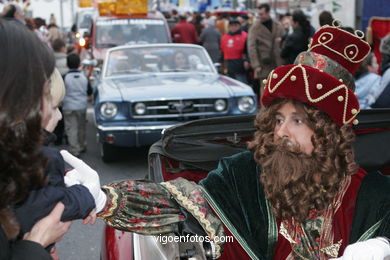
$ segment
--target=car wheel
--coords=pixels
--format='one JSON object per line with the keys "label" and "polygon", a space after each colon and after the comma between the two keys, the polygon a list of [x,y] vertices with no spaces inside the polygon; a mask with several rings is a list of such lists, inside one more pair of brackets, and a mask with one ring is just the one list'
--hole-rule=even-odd
{"label": "car wheel", "polygon": [[100,146],[100,151],[101,157],[103,161],[103,162],[108,163],[113,162],[115,159],[115,147],[109,144],[105,143],[101,143]]}

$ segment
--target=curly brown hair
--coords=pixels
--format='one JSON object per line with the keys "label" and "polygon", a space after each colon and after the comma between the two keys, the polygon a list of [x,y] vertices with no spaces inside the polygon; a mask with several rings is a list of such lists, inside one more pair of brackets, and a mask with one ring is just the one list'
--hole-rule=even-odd
{"label": "curly brown hair", "polygon": [[12,238],[17,234],[18,228],[11,210],[11,206],[24,200],[31,189],[44,184],[45,180],[43,173],[43,169],[46,163],[46,159],[40,149],[42,144],[41,125],[41,109],[44,96],[51,94],[47,81],[54,70],[55,62],[52,52],[34,33],[21,25],[0,19],[0,58],[0,80],[1,84],[0,93],[0,222],[8,237]]}
{"label": "curly brown hair", "polygon": [[[347,126],[339,127],[323,112],[299,101],[286,99],[279,99],[274,102],[264,111],[258,114],[255,120],[256,132],[252,141],[248,143],[248,148],[253,152],[255,161],[261,166],[260,180],[264,187],[265,196],[271,203],[273,212],[278,219],[288,219],[292,217],[300,222],[306,219],[311,209],[322,210],[327,208],[334,198],[342,180],[345,176],[355,174],[357,166],[354,160],[354,155],[352,144],[355,136],[351,128]],[[288,102],[292,103],[296,109],[304,112],[308,126],[312,129],[314,133],[311,139],[315,150],[309,155],[305,154],[297,147],[292,147],[284,142],[274,142],[274,131],[276,120],[275,116],[278,109]]]}

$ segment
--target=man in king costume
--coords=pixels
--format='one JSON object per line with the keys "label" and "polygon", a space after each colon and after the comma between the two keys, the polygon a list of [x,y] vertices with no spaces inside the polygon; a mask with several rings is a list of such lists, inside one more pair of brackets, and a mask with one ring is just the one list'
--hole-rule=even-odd
{"label": "man in king costume", "polygon": [[[355,163],[352,145],[354,134],[350,126],[358,123],[355,118],[359,111],[359,103],[353,92],[354,82],[352,75],[370,51],[370,47],[359,33],[351,34],[335,26],[324,26],[315,33],[307,51],[300,54],[293,65],[282,66],[272,71],[264,82],[265,90],[262,100],[265,109],[258,114],[255,121],[257,130],[252,141],[248,145],[248,151],[220,160],[218,168],[212,171],[198,185],[183,179],[160,183],[145,181],[124,181],[110,184],[102,188],[107,198],[106,207],[97,215],[110,226],[122,230],[155,235],[171,232],[179,233],[188,226],[186,222],[195,220],[211,239],[226,234],[232,234],[236,240],[232,243],[215,242],[216,256],[225,259],[323,259],[336,258],[344,255],[344,259],[381,259],[390,254],[390,248],[387,239],[390,235],[390,179],[378,172],[366,172]],[[63,152],[64,159],[76,168],[68,177],[68,183],[79,183],[93,186],[99,185],[95,172],[80,161]]]}

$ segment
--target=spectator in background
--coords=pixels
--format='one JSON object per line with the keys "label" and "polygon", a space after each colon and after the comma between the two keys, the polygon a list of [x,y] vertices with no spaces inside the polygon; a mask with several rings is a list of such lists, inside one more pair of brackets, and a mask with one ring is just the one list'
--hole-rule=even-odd
{"label": "spectator in background", "polygon": [[263,80],[267,78],[268,74],[276,67],[282,65],[282,59],[280,56],[280,49],[281,37],[284,33],[283,27],[281,26],[279,22],[272,20],[270,14],[270,6],[267,4],[261,4],[258,9],[258,13],[259,19],[253,23],[249,31],[248,38],[248,51],[251,65],[254,71],[254,78],[260,80],[260,93],[256,93],[262,95],[264,88]]}
{"label": "spectator in background", "polygon": [[290,13],[286,13],[286,14],[281,16],[280,18],[280,22],[282,25],[284,29],[284,33],[281,38],[282,39],[281,43],[283,44],[287,37],[289,35],[293,33],[292,22],[292,17]]}
{"label": "spectator in background", "polygon": [[377,97],[375,96],[378,91],[380,87],[381,76],[377,75],[378,69],[378,65],[377,60],[374,54],[370,53],[365,59],[355,74],[355,93],[359,101],[360,107],[362,109],[367,109],[371,108],[370,106],[374,103]]}
{"label": "spectator in background", "polygon": [[192,23],[195,27],[197,34],[200,35],[204,27],[203,23],[202,22],[203,17],[198,13],[194,13],[192,21]]}
{"label": "spectator in background", "polygon": [[382,54],[382,62],[380,68],[380,70],[382,75],[382,79],[380,84],[380,88],[378,90],[375,94],[377,98],[374,104],[372,104],[372,108],[390,108],[390,52],[390,34],[389,34],[381,40],[380,50]]}
{"label": "spectator in background", "polygon": [[228,76],[238,80],[244,83],[248,83],[246,70],[247,71],[250,66],[247,57],[247,49],[246,47],[247,33],[241,30],[240,22],[236,18],[229,21],[228,33],[222,36],[221,43],[221,48],[223,59],[225,63],[227,70]]}
{"label": "spectator in background", "polygon": [[228,32],[229,14],[225,12],[221,14],[219,14],[215,24],[216,28],[220,31],[222,37],[224,35]]}
{"label": "spectator in background", "polygon": [[62,76],[64,76],[68,71],[67,63],[66,58],[67,58],[66,51],[66,46],[65,42],[61,39],[57,39],[53,41],[52,47],[54,52],[54,56],[56,61],[56,68],[58,69]]}
{"label": "spectator in background", "polygon": [[48,40],[51,45],[53,45],[54,41],[57,39],[64,39],[64,37],[61,31],[58,26],[57,27],[56,21],[53,14],[52,14],[50,18],[50,22],[47,28],[48,30]]}
{"label": "spectator in background", "polygon": [[25,20],[25,16],[23,11],[21,7],[16,3],[10,3],[4,6],[2,14],[3,18],[12,22],[16,22],[24,25],[26,24]]}
{"label": "spectator in background", "polygon": [[246,32],[247,33],[248,33],[250,25],[248,22],[249,18],[249,16],[245,14],[238,16],[237,18],[239,21],[241,25],[241,30]]}
{"label": "spectator in background", "polygon": [[92,90],[86,77],[79,69],[80,63],[80,59],[79,55],[72,53],[67,56],[67,64],[69,68],[69,72],[64,77],[66,92],[62,107],[65,125],[65,132],[68,138],[69,146],[69,150],[73,155],[78,156],[87,150],[85,136],[86,124],[87,96],[91,94]]}
{"label": "spectator in background", "polygon": [[[67,56],[65,42],[61,39],[57,39],[53,41],[52,47],[54,51],[54,55],[56,63],[56,67],[59,71],[62,77],[64,77],[69,70],[67,64]],[[65,119],[61,118],[58,123],[54,131],[54,133],[56,136],[55,145],[59,145],[63,144],[63,142],[67,143],[67,139],[64,130],[65,132],[65,125],[64,120]],[[62,111],[62,105],[60,103],[59,109],[61,113]]]}
{"label": "spectator in background", "polygon": [[333,18],[332,14],[328,11],[325,10],[321,12],[319,16],[319,23],[321,27],[325,25],[327,25],[331,26],[333,23],[334,18]]}
{"label": "spectator in background", "polygon": [[186,17],[185,15],[180,15],[179,18],[179,23],[174,26],[171,31],[172,37],[175,43],[183,43],[198,44],[198,34],[195,27],[192,23],[187,22]]}
{"label": "spectator in background", "polygon": [[298,54],[306,50],[308,45],[308,41],[310,37],[311,31],[311,26],[304,13],[300,10],[293,11],[292,20],[293,33],[287,36],[286,40],[283,43],[282,49],[280,55],[285,60],[285,64],[293,64]]}
{"label": "spectator in background", "polygon": [[221,35],[219,31],[215,26],[215,19],[211,18],[208,18],[208,23],[200,35],[200,42],[207,51],[211,58],[214,63],[220,62],[221,55],[220,48]]}

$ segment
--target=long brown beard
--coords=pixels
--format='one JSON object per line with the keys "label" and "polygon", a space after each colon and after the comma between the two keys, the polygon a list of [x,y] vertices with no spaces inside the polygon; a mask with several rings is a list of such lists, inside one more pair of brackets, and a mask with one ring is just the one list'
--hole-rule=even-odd
{"label": "long brown beard", "polygon": [[265,196],[271,203],[273,212],[278,219],[284,220],[293,217],[298,221],[302,221],[307,218],[310,209],[323,209],[329,202],[325,201],[321,193],[323,189],[318,181],[315,180],[315,175],[319,173],[319,163],[310,156],[300,151],[299,147],[292,145],[287,139],[274,144],[270,154],[260,159],[260,164],[262,167],[262,172],[260,175],[260,180],[264,187]]}

